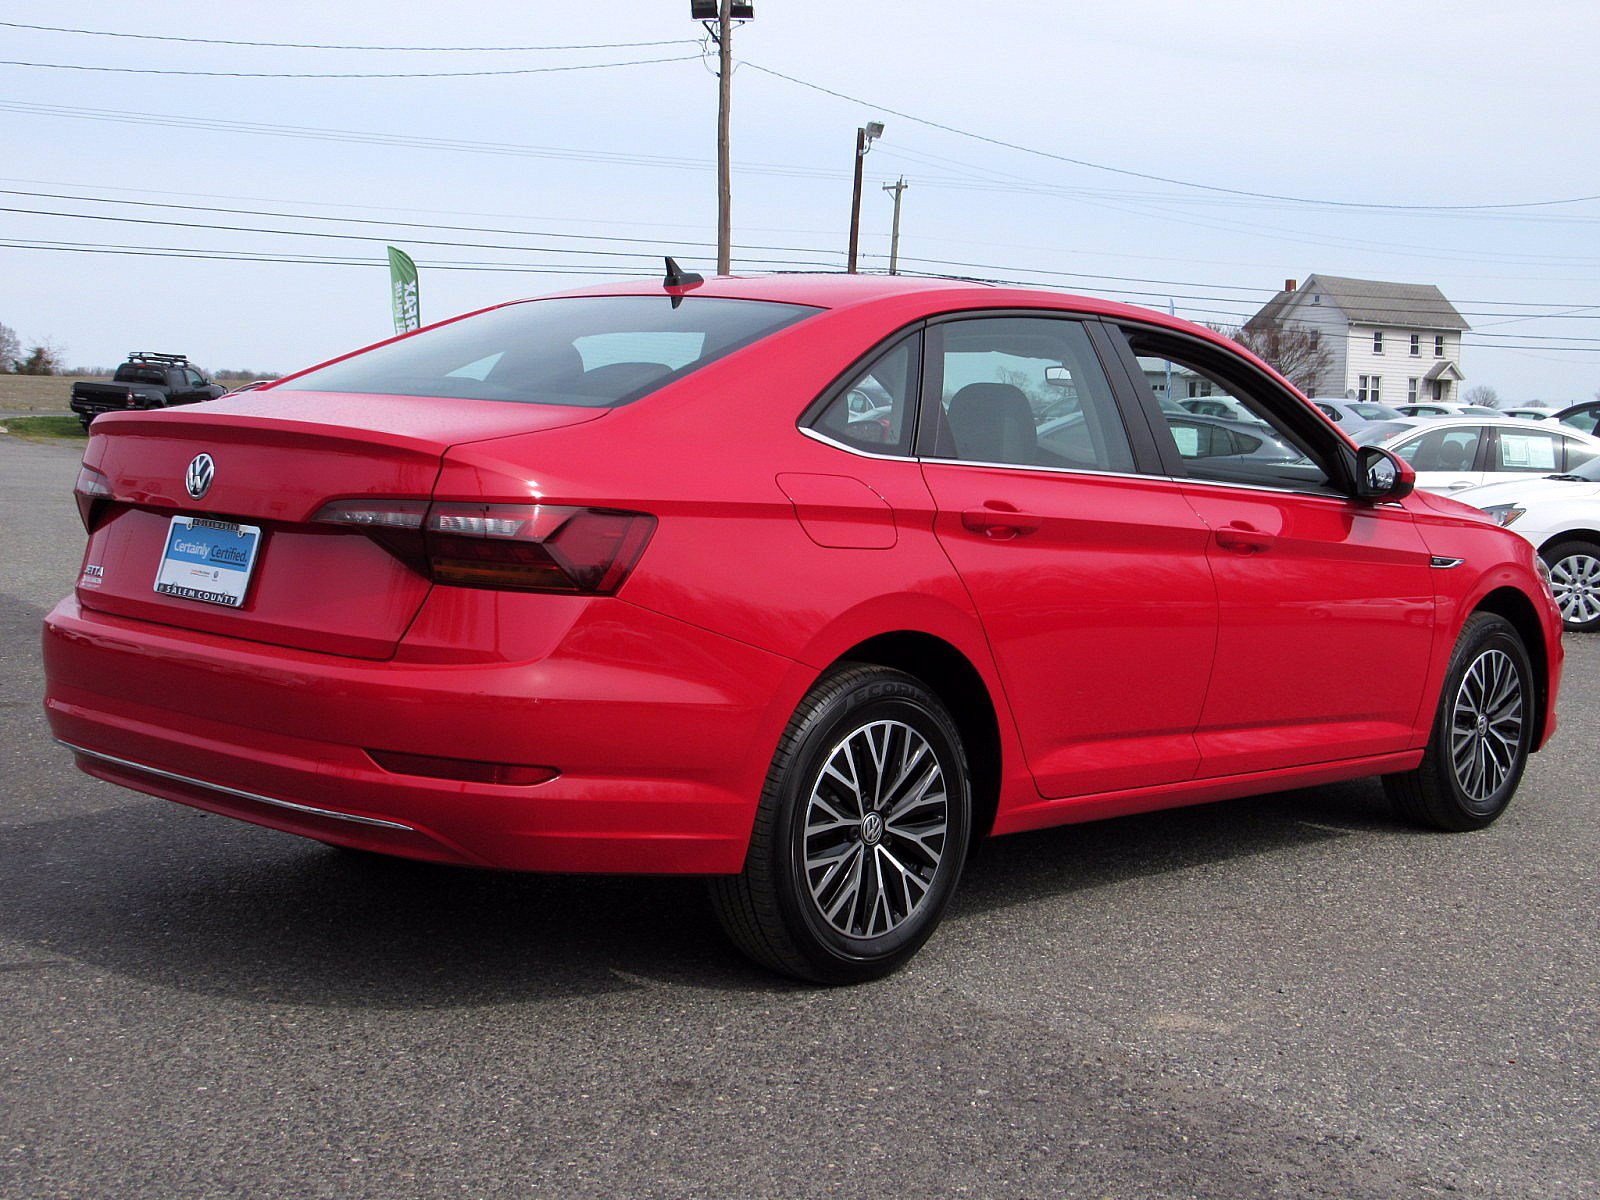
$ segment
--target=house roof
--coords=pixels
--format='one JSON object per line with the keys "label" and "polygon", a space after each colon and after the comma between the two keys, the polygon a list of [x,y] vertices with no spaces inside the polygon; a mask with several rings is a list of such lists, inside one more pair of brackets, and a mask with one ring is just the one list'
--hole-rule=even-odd
{"label": "house roof", "polygon": [[1352,324],[1464,331],[1471,328],[1436,286],[1318,275],[1313,274],[1294,292],[1280,292],[1246,323],[1247,327],[1277,322],[1291,316],[1291,309],[1318,302],[1337,307]]}
{"label": "house roof", "polygon": [[1458,382],[1464,381],[1465,377],[1457,366],[1448,360],[1444,360],[1434,365],[1427,373],[1425,377],[1425,381],[1432,381],[1441,378],[1448,378]]}

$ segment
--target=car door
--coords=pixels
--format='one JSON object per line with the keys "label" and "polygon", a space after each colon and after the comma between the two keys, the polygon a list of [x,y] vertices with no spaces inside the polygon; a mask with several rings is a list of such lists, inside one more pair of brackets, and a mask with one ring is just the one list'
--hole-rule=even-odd
{"label": "car door", "polygon": [[1028,312],[967,316],[932,323],[927,331],[919,453],[936,508],[935,531],[980,614],[1030,770],[1042,795],[1058,798],[1176,782],[1192,778],[1200,761],[1192,731],[1200,716],[1216,633],[1217,601],[1206,556],[1207,532],[1177,482],[1159,476],[1149,427],[1127,425],[1095,347],[1094,326],[1065,317]]}
{"label": "car door", "polygon": [[[1275,380],[1220,345],[1155,327],[1123,326],[1125,369],[1157,434],[1166,465],[1208,531],[1207,553],[1220,602],[1215,661],[1195,737],[1202,756],[1199,777],[1217,777],[1393,752],[1411,746],[1432,647],[1434,596],[1431,555],[1404,505],[1359,503],[1350,496],[1354,457],[1320,415]],[[1227,392],[1269,425],[1278,440],[1303,451],[1296,460],[1198,456],[1173,436],[1145,381],[1166,372],[1168,365],[1212,379],[1214,391]]]}

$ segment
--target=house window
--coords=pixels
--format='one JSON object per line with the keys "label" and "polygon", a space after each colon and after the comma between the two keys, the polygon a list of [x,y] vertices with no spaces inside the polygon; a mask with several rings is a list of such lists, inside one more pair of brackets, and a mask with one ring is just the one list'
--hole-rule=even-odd
{"label": "house window", "polygon": [[[1418,401],[1418,395],[1419,379],[1415,377],[1411,377],[1408,381],[1407,404],[1416,404]],[[1413,336],[1413,344],[1417,339]]]}
{"label": "house window", "polygon": [[1444,353],[1445,339],[1443,335],[1436,335],[1434,339],[1434,344],[1433,357],[1440,358],[1444,357]]}
{"label": "house window", "polygon": [[1373,332],[1373,354],[1383,354],[1383,333],[1380,329]]}
{"label": "house window", "polygon": [[1358,402],[1363,403],[1369,402],[1376,403],[1381,403],[1381,376],[1359,375],[1358,380]]}
{"label": "house window", "polygon": [[1409,352],[1411,356],[1420,356],[1420,334],[1411,334],[1409,341]]}

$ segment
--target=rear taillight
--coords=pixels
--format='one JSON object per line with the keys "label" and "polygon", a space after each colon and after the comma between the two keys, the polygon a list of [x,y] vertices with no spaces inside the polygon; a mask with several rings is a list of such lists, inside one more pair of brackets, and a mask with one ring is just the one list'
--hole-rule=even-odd
{"label": "rear taillight", "polygon": [[614,594],[634,568],[656,525],[653,515],[618,510],[539,504],[513,505],[358,498],[328,503],[313,518],[318,522],[357,527],[441,584],[509,590],[607,595]]}
{"label": "rear taillight", "polygon": [[81,466],[74,488],[74,494],[81,519],[87,532],[93,532],[104,509],[112,497],[112,490],[104,473],[85,464]]}

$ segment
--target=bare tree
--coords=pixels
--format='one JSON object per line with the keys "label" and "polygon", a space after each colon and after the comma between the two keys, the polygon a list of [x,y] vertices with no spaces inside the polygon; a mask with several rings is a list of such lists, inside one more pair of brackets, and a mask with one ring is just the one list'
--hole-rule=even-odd
{"label": "bare tree", "polygon": [[1476,385],[1465,392],[1462,398],[1464,403],[1494,408],[1500,406],[1500,397],[1495,389],[1486,385]]}
{"label": "bare tree", "polygon": [[17,334],[10,327],[0,324],[0,374],[15,371],[17,362],[21,355],[21,345]]}
{"label": "bare tree", "polygon": [[22,375],[46,376],[60,374],[62,360],[61,351],[55,346],[45,343],[33,346],[25,358],[20,358],[16,361],[15,372]]}
{"label": "bare tree", "polygon": [[1302,391],[1314,395],[1319,381],[1332,365],[1332,353],[1315,331],[1293,326],[1265,325],[1249,328],[1213,325],[1213,329],[1248,349],[1270,365]]}

